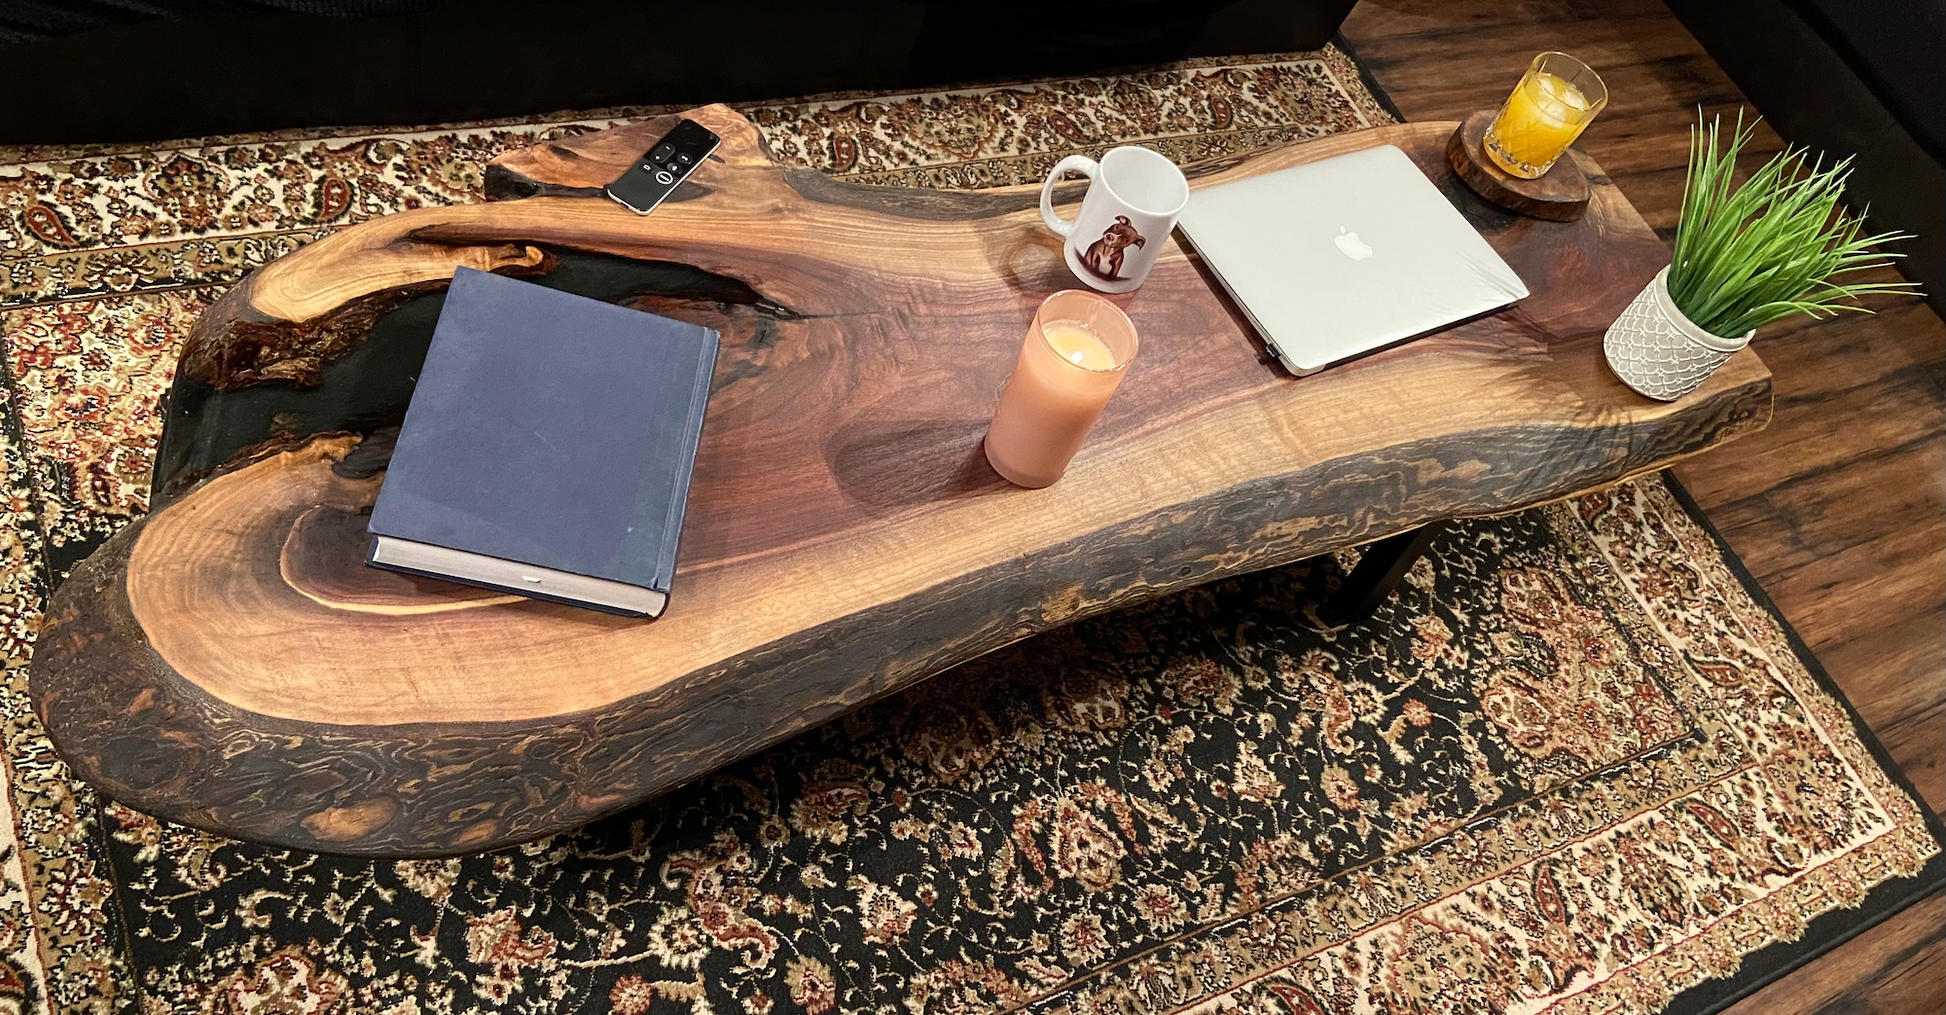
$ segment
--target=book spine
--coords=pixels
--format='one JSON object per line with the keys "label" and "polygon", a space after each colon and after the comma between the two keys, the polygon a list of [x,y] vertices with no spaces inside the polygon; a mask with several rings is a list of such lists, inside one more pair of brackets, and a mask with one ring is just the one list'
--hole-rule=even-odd
{"label": "book spine", "polygon": [[699,362],[686,418],[676,483],[672,493],[656,568],[657,583],[655,589],[667,595],[670,591],[693,471],[720,343],[720,333],[705,328],[706,340],[699,345]]}

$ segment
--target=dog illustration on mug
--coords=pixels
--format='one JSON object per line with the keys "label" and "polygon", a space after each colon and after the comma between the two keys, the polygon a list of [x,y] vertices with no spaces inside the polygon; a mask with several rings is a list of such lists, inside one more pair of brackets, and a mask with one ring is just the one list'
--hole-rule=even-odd
{"label": "dog illustration on mug", "polygon": [[1089,246],[1081,258],[1083,265],[1106,281],[1119,280],[1126,247],[1144,247],[1146,241],[1132,225],[1128,216],[1118,215],[1097,240]]}

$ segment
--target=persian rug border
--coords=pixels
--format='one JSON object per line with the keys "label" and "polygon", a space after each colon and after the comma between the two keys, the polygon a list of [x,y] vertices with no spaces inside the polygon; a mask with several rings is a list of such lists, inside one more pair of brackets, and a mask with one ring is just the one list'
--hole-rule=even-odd
{"label": "persian rug border", "polygon": [[1377,80],[1369,66],[1342,32],[1334,32],[1328,46],[1338,50],[1357,70],[1358,79],[1381,108],[1399,122],[1404,123],[1410,120],[1397,105],[1388,92]]}
{"label": "persian rug border", "polygon": [[[1727,977],[1708,979],[1679,993],[1664,1009],[1664,1015],[1714,1015],[1880,924],[1914,904],[1946,888],[1946,850],[1934,855],[1917,874],[1891,878],[1871,888],[1857,907],[1834,909],[1812,919],[1797,940],[1776,942],[1744,955],[1736,972]],[[1861,744],[1896,787],[1914,801],[1930,834],[1946,847],[1946,825],[1927,803],[1823,665],[1673,471],[1665,470],[1661,476],[1675,499],[1709,537],[1749,598],[1774,619],[1819,689],[1840,704]]]}

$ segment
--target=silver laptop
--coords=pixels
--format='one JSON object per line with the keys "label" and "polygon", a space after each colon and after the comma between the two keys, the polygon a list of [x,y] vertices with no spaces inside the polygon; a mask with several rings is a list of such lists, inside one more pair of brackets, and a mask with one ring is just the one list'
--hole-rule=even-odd
{"label": "silver laptop", "polygon": [[1529,294],[1519,278],[1400,148],[1387,145],[1230,183],[1193,190],[1179,221],[1183,234],[1250,319],[1274,355],[1294,374],[1306,375],[1505,306]]}

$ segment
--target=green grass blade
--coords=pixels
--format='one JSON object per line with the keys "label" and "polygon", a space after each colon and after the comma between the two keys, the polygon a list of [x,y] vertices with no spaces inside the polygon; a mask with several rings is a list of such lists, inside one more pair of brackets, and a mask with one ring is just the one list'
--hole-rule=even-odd
{"label": "green grass blade", "polygon": [[1671,298],[1692,322],[1714,334],[1732,337],[1791,315],[1827,317],[1839,312],[1872,312],[1855,301],[1866,295],[1916,293],[1911,281],[1840,284],[1834,277],[1889,266],[1898,254],[1877,249],[1884,244],[1912,237],[1894,230],[1863,236],[1864,215],[1848,213],[1840,203],[1854,165],[1848,156],[1826,167],[1823,155],[1812,158],[1806,149],[1788,147],[1759,166],[1739,187],[1734,181],[1736,162],[1754,135],[1755,120],[1746,125],[1741,111],[1726,138],[1720,116],[1705,122],[1691,127],[1689,159],[1668,281]]}

